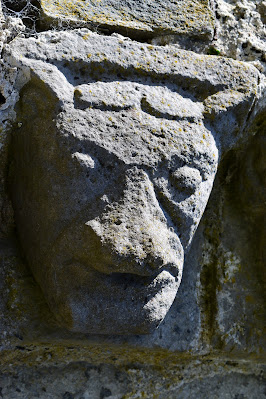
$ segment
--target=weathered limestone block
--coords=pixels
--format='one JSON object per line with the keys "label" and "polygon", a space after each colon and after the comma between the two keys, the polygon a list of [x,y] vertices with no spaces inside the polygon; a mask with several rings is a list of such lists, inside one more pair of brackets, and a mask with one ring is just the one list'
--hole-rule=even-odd
{"label": "weathered limestone block", "polygon": [[5,49],[4,60],[12,68],[17,68],[17,78],[13,88],[20,91],[20,99],[16,109],[17,117],[13,132],[11,151],[13,157],[10,174],[11,193],[20,242],[33,273],[41,287],[51,309],[62,324],[73,331],[117,334],[150,332],[163,320],[174,299],[181,280],[184,254],[188,249],[209,197],[219,160],[227,151],[246,139],[244,129],[258,95],[258,70],[248,65],[227,59],[198,55],[171,47],[159,47],[136,43],[118,36],[104,37],[83,29],[71,32],[45,32],[36,38],[16,39]]}
{"label": "weathered limestone block", "polygon": [[123,33],[127,36],[141,37],[145,39],[165,35],[186,35],[187,37],[208,38],[212,37],[214,28],[214,17],[209,5],[209,0],[181,0],[177,1],[169,0],[160,0],[155,2],[151,0],[125,0],[121,2],[106,0],[101,0],[96,2],[90,0],[85,2],[81,0],[76,1],[64,0],[41,0],[42,20],[46,23],[51,24],[55,23],[62,24],[77,24],[92,28],[105,29],[105,32],[118,32]]}
{"label": "weathered limestone block", "polygon": [[[91,359],[90,353],[83,361],[63,362],[46,365],[40,360],[36,365],[28,362],[26,354],[24,357],[24,364],[16,367],[5,367],[0,373],[1,392],[4,399],[14,398],[19,399],[31,397],[61,399],[98,398],[102,399],[109,398],[151,398],[188,399],[196,397],[200,399],[207,397],[235,399],[265,399],[265,367],[260,364],[252,365],[251,361],[233,361],[206,359],[205,363],[199,359],[188,362],[184,359],[178,359],[173,362],[168,359],[157,359],[156,366],[145,362],[139,357],[136,363],[121,364],[121,353],[117,355],[117,360],[115,364],[111,364],[105,350],[104,364],[96,360],[91,363],[87,358]],[[54,356],[53,350],[45,351],[45,355]]]}

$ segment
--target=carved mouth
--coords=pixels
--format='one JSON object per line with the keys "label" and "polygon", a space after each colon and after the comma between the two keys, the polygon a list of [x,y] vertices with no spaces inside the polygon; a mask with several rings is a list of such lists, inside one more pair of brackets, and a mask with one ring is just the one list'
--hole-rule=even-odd
{"label": "carved mouth", "polygon": [[72,331],[85,332],[90,332],[104,334],[142,334],[149,333],[157,327],[164,318],[172,304],[176,295],[181,279],[181,272],[179,277],[174,276],[165,269],[153,276],[141,276],[129,273],[111,273],[109,275],[95,271],[89,273],[87,282],[80,280],[76,290],[73,286],[72,291],[67,301],[72,313]]}
{"label": "carved mouth", "polygon": [[182,272],[181,267],[176,277],[176,268],[172,269],[172,265],[166,265],[165,269],[158,271],[152,275],[146,276],[130,273],[115,272],[108,274],[96,270],[90,265],[70,260],[60,265],[53,263],[49,269],[47,285],[49,290],[45,289],[45,283],[40,281],[50,307],[60,324],[75,332],[102,334],[146,334],[151,332],[159,325],[166,315],[174,300],[181,281]]}

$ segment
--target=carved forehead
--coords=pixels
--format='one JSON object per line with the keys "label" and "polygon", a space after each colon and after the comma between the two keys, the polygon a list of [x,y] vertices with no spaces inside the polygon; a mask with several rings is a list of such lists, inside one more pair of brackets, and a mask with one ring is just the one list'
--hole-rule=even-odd
{"label": "carved forehead", "polygon": [[118,161],[128,165],[137,165],[155,168],[160,170],[175,169],[183,165],[188,164],[199,169],[203,175],[212,175],[216,169],[218,158],[218,153],[213,136],[199,119],[188,123],[186,119],[172,120],[154,116],[144,108],[131,107],[114,112],[107,105],[105,110],[92,106],[84,110],[77,109],[73,114],[73,109],[60,115],[57,122],[57,128],[61,148],[65,147],[70,153],[78,152],[97,158],[105,164]]}
{"label": "carved forehead", "polygon": [[[91,141],[100,145],[117,154],[126,161],[158,163],[162,158],[167,158],[174,154],[184,151],[195,155],[196,150],[199,153],[210,153],[211,143],[210,133],[206,130],[202,122],[203,105],[188,98],[184,98],[178,93],[171,90],[167,87],[155,85],[151,86],[129,81],[121,82],[115,81],[113,82],[97,82],[76,87],[74,94],[74,106],[76,112],[73,121],[79,124],[80,130],[71,125],[71,133],[80,140]],[[73,109],[69,108],[69,114],[73,114]],[[68,125],[69,119],[62,124]]]}
{"label": "carved forehead", "polygon": [[[182,139],[183,149],[190,146],[190,153],[212,154],[212,145],[210,140],[204,141],[207,132],[202,125],[203,121],[213,135],[218,146],[220,140],[225,142],[226,150],[229,143],[235,142],[247,115],[246,111],[242,114],[242,108],[246,110],[251,104],[256,94],[257,78],[258,74],[256,70],[232,60],[215,57],[197,55],[191,52],[179,50],[173,46],[161,47],[147,45],[116,37],[102,37],[85,29],[72,32],[41,33],[38,38],[18,39],[11,47],[10,63],[20,67],[24,75],[23,80],[36,76],[53,93],[54,99],[62,104],[64,115],[60,122],[62,131],[71,129],[81,141],[90,138],[112,152],[116,145],[111,140],[122,146],[124,151],[132,151],[135,144],[138,153],[142,155],[142,148],[149,148],[149,160],[152,153],[156,162],[156,154],[165,153],[164,146],[171,152],[173,148],[179,147]],[[62,122],[65,117],[70,119],[68,124]],[[72,120],[68,116],[72,112]]]}

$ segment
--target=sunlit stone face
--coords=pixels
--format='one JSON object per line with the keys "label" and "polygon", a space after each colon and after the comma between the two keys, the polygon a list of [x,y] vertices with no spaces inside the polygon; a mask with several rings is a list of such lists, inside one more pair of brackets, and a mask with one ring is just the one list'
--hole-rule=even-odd
{"label": "sunlit stone face", "polygon": [[203,124],[201,104],[162,85],[149,86],[138,82],[118,80],[84,84],[73,87],[73,101],[57,111],[54,97],[49,93],[45,98],[40,82],[31,82],[23,89],[18,112],[23,121],[21,126],[14,135],[13,201],[19,233],[26,256],[36,278],[43,290],[49,304],[59,321],[74,331],[102,333],[148,333],[162,321],[174,300],[181,280],[184,255],[202,215],[211,189],[217,166],[217,150],[212,136]]}
{"label": "sunlit stone face", "polygon": [[44,32],[35,39],[17,39],[8,61],[19,71],[17,81],[20,97],[16,107],[17,121],[12,137],[10,177],[10,188],[18,236],[27,261],[52,311],[59,322],[70,330],[88,333],[119,334],[139,334],[151,332],[163,320],[175,298],[180,284],[184,259],[208,200],[218,165],[218,145],[221,156],[243,136],[243,128],[256,94],[257,76],[254,69],[221,57],[201,56],[171,47],[149,46],[118,37],[103,37],[85,30],[71,32]]}

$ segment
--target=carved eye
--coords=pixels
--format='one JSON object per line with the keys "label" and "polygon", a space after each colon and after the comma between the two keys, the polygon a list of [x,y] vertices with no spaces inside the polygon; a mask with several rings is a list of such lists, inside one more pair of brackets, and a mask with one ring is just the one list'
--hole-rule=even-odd
{"label": "carved eye", "polygon": [[200,173],[197,169],[186,166],[185,166],[178,169],[171,174],[170,177],[171,182],[178,190],[190,195],[194,193],[202,181],[202,179]]}

